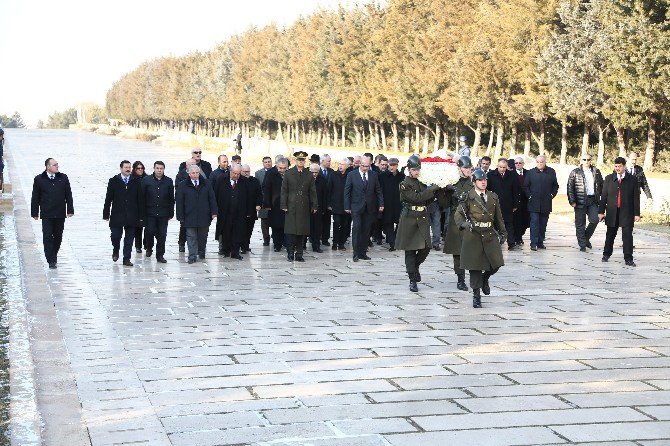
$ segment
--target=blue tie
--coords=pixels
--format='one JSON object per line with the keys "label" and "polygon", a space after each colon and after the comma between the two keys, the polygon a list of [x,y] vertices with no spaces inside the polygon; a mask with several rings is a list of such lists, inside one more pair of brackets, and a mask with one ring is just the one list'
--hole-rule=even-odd
{"label": "blue tie", "polygon": [[125,185],[128,185],[128,182],[129,178],[127,177],[125,177],[124,180]]}

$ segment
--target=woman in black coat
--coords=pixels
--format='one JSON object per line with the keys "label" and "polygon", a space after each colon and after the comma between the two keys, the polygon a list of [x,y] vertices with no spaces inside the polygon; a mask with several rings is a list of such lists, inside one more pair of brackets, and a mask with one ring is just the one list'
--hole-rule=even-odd
{"label": "woman in black coat", "polygon": [[[136,227],[134,241],[135,239],[135,247],[138,254],[142,253],[142,247],[146,248],[146,243],[142,243],[146,238],[146,231],[144,227],[144,222],[140,226]],[[141,161],[135,161],[132,166],[132,176],[140,181],[141,185],[143,178],[147,176],[145,167]]]}

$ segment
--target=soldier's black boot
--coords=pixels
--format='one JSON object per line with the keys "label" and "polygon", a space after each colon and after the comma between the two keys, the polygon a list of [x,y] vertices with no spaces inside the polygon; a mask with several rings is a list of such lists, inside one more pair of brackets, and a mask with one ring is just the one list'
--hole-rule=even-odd
{"label": "soldier's black boot", "polygon": [[290,261],[294,261],[294,253],[291,249],[287,250],[287,260]]}
{"label": "soldier's black boot", "polygon": [[473,289],[473,307],[476,308],[480,308],[482,307],[481,303],[481,299],[480,290],[478,289]]}
{"label": "soldier's black boot", "polygon": [[457,289],[464,291],[468,291],[468,288],[465,282],[465,274],[457,274],[458,281],[457,282]]}
{"label": "soldier's black boot", "polygon": [[418,283],[422,281],[421,276],[419,271],[417,270],[418,271],[414,274],[415,280]]}
{"label": "soldier's black boot", "polygon": [[482,287],[481,291],[486,295],[489,295],[490,293],[489,279],[490,275],[488,272],[484,272],[482,278]]}
{"label": "soldier's black boot", "polygon": [[410,280],[409,289],[412,292],[418,292],[418,288],[416,278],[414,273],[408,273],[409,279]]}

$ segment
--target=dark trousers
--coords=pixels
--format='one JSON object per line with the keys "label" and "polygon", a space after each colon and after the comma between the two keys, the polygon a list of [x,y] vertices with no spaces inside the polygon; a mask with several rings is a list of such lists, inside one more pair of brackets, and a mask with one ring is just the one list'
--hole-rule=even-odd
{"label": "dark trousers", "polygon": [[384,235],[385,233],[387,243],[392,247],[394,247],[397,233],[397,224],[393,222],[386,222],[388,223],[384,223],[383,227]]}
{"label": "dark trousers", "polygon": [[123,260],[128,261],[130,260],[136,228],[135,226],[127,226],[123,227],[111,227],[111,239],[114,251],[119,251],[121,238],[124,232],[125,232],[123,248]]}
{"label": "dark trousers", "polygon": [[453,255],[453,261],[454,267],[453,265],[454,272],[458,275],[463,275],[465,274],[465,270],[461,268],[460,263],[460,255]]}
{"label": "dark trousers", "polygon": [[508,221],[504,221],[505,229],[506,227],[507,237],[507,243],[510,247],[515,245],[516,241],[514,235],[514,226],[512,218]]}
{"label": "dark trousers", "polygon": [[156,241],[156,256],[160,257],[164,256],[169,217],[153,217],[149,216],[146,221],[145,238],[145,249],[153,249],[154,245],[154,238]]}
{"label": "dark trousers", "polygon": [[321,238],[321,242],[325,244],[331,236],[331,229],[332,213],[328,210],[322,215]]}
{"label": "dark trousers", "polygon": [[137,227],[136,227],[134,240],[135,248],[140,250],[146,247],[146,239],[147,235],[145,227],[139,226]]}
{"label": "dark trousers", "polygon": [[181,247],[185,246],[186,242],[186,229],[183,224],[184,223],[180,222],[180,226],[178,240],[178,245]]}
{"label": "dark trousers", "polygon": [[207,237],[209,230],[209,225],[204,227],[189,227],[185,228],[186,234],[186,240],[188,248],[188,258],[194,260],[199,255],[204,257],[206,252]]}
{"label": "dark trousers", "polygon": [[531,245],[534,246],[543,245],[545,239],[546,229],[549,217],[549,213],[544,213],[530,212],[530,231]]}
{"label": "dark trousers", "polygon": [[528,227],[529,216],[527,211],[523,209],[520,209],[514,212],[514,217],[513,221],[514,227],[513,238],[516,243],[521,243],[522,239],[525,234]]}
{"label": "dark trousers", "polygon": [[405,250],[405,258],[406,272],[410,275],[419,272],[419,268],[421,264],[425,261],[427,257],[430,252],[431,247],[427,247],[420,250]]}
{"label": "dark trousers", "polygon": [[351,214],[333,214],[333,244],[343,246],[347,240],[349,235],[349,230],[351,223]]}
{"label": "dark trousers", "polygon": [[306,235],[286,234],[287,248],[288,253],[295,253],[296,257],[302,257],[303,253],[303,249],[305,242]]}
{"label": "dark trousers", "polygon": [[241,246],[242,249],[248,251],[250,250],[250,242],[253,231],[255,226],[256,220],[255,218],[246,218],[246,230],[244,238],[242,241]]}
{"label": "dark trousers", "polygon": [[484,280],[488,280],[488,278],[497,272],[500,268],[495,268],[494,270],[488,271],[469,270],[470,280],[470,285],[472,289],[481,289],[483,285]]}
{"label": "dark trousers", "polygon": [[42,218],[43,243],[45,256],[48,263],[57,263],[57,256],[61,245],[64,226],[65,218]]}
{"label": "dark trousers", "polygon": [[281,247],[285,245],[284,236],[284,229],[285,228],[281,227],[272,226],[272,239],[274,247],[277,248]]}
{"label": "dark trousers", "polygon": [[372,217],[370,235],[376,243],[382,240],[382,226],[381,214]]}
{"label": "dark trousers", "polygon": [[270,232],[270,226],[269,219],[267,218],[261,218],[261,229],[264,243],[269,243],[271,239]]}
{"label": "dark trousers", "polygon": [[247,232],[246,221],[240,225],[239,218],[233,219],[230,218],[226,219],[222,219],[222,232],[219,237],[219,254],[237,255],[245,240]]}
{"label": "dark trousers", "polygon": [[318,214],[310,214],[310,233],[309,240],[311,244],[313,249],[319,249],[321,244],[322,237],[323,221],[323,215],[316,213]]}
{"label": "dark trousers", "polygon": [[[634,224],[627,226],[621,227],[622,233],[623,247],[624,261],[633,261],[633,230]],[[603,256],[610,257],[613,252],[613,247],[619,228],[619,211],[618,208],[616,217],[615,226],[607,226],[606,238],[603,252]]]}
{"label": "dark trousers", "polygon": [[[575,224],[576,234],[579,246],[582,248],[586,247],[587,242],[589,242],[599,222],[598,211],[598,207],[593,197],[587,197],[585,205],[581,207],[580,206],[574,207],[575,219]],[[587,217],[589,223],[586,227],[586,221]]]}
{"label": "dark trousers", "polygon": [[374,214],[370,214],[366,212],[362,212],[360,213],[352,213],[352,243],[354,255],[359,256],[365,256],[368,248],[369,238],[371,231],[372,220],[376,217]]}

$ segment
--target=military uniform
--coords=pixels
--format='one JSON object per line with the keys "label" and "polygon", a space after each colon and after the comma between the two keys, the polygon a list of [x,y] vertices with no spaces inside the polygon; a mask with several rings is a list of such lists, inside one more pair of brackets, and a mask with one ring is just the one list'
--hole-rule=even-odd
{"label": "military uniform", "polygon": [[431,246],[430,226],[426,207],[435,199],[435,192],[440,188],[436,186],[426,186],[417,179],[407,176],[400,184],[400,200],[402,205],[395,245],[396,249],[405,250],[405,260],[406,270],[410,280],[416,282],[420,281],[419,267],[425,260],[430,252]]}
{"label": "military uniform", "polygon": [[444,245],[443,252],[449,254],[453,254],[453,268],[458,278],[459,289],[467,291],[465,284],[465,270],[461,266],[461,260],[462,232],[454,221],[460,199],[465,197],[474,187],[470,177],[461,177],[454,186],[454,189],[447,192],[447,200],[450,206],[449,223]]}
{"label": "military uniform", "polygon": [[470,284],[473,289],[475,301],[478,302],[480,288],[487,296],[490,291],[487,279],[496,272],[504,263],[501,246],[505,241],[507,236],[498,198],[496,194],[489,191],[479,192],[473,188],[466,195],[457,209],[455,215],[455,225],[462,233],[462,242],[460,258],[460,266],[470,272]]}
{"label": "military uniform", "polygon": [[299,171],[296,165],[285,173],[281,186],[280,203],[280,209],[288,209],[285,216],[284,229],[287,239],[288,260],[293,260],[300,261],[304,261],[303,254],[305,239],[310,233],[310,214],[316,211],[318,206],[317,195],[313,175],[306,167]]}

